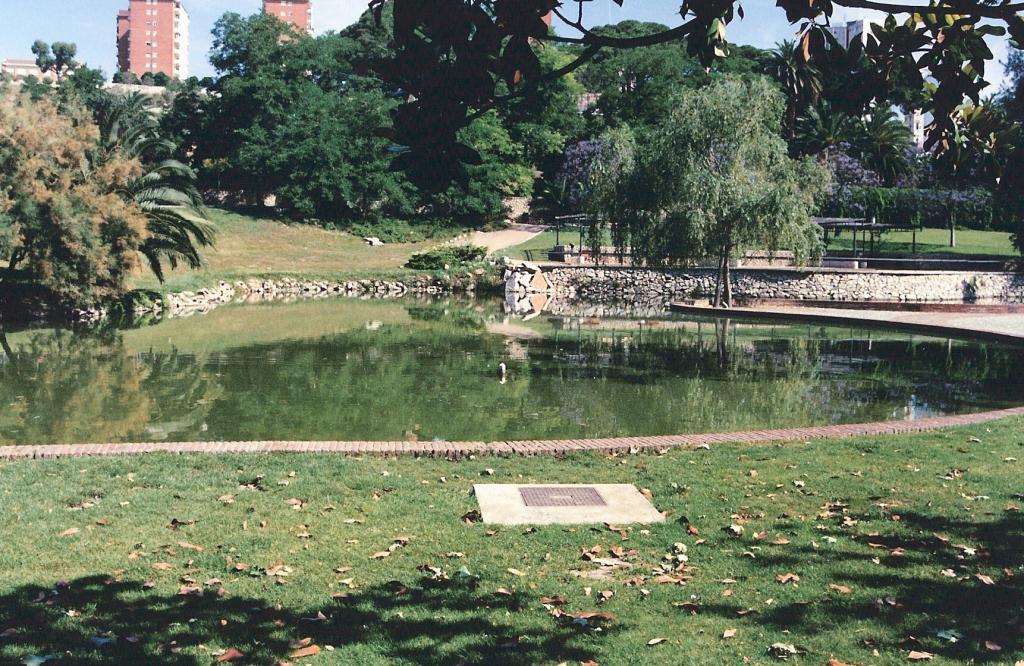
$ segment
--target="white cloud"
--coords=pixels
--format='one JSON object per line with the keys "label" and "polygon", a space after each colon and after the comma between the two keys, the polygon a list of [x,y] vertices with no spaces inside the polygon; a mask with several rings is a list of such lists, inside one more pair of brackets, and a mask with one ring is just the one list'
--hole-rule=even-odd
{"label": "white cloud", "polygon": [[313,0],[313,22],[317,32],[324,32],[330,30],[339,30],[355,22],[363,12],[368,9],[368,0]]}

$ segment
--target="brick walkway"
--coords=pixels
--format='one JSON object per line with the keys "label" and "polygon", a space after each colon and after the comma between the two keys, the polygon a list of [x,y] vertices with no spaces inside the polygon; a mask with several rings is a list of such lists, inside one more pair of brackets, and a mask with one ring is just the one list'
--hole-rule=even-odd
{"label": "brick walkway", "polygon": [[572,440],[544,440],[484,442],[415,442],[307,441],[183,442],[0,446],[0,460],[127,455],[150,453],[327,453],[361,455],[432,457],[455,459],[476,455],[556,455],[584,451],[615,453],[664,450],[677,447],[694,448],[721,443],[762,443],[862,436],[874,436],[931,431],[943,428],[978,424],[1015,416],[1024,416],[1024,407],[955,416],[947,416],[909,421],[892,421],[858,424],[722,433]]}

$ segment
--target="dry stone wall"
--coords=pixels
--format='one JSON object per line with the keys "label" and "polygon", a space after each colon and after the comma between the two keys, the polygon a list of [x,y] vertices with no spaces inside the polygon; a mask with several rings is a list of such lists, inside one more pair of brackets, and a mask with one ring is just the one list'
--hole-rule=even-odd
{"label": "dry stone wall", "polygon": [[[993,301],[1012,303],[1024,303],[1024,274],[1012,273],[891,271],[793,270],[761,269],[734,269],[733,274],[733,292],[738,298],[840,301],[966,302]],[[673,301],[705,297],[713,293],[715,285],[714,269],[666,270],[615,267],[543,266],[543,272],[555,299],[584,300],[592,303],[629,302],[650,306],[665,305]],[[513,275],[509,280],[521,280]]]}
{"label": "dry stone wall", "polygon": [[[232,283],[222,282],[216,287],[166,294],[162,300],[136,309],[134,314],[162,313],[167,316],[180,317],[207,312],[219,306],[234,302],[242,303],[336,297],[363,298],[397,298],[411,294],[422,295],[440,295],[452,291],[452,285],[428,278],[416,279],[408,281],[382,280],[353,280],[349,281],[299,280],[286,278],[277,280],[261,279],[251,279]],[[475,284],[469,281],[458,286],[459,290],[473,291]]]}

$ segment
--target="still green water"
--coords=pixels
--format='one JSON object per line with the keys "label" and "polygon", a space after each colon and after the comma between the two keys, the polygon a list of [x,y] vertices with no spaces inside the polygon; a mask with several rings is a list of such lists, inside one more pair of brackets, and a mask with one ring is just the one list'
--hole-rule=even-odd
{"label": "still green water", "polygon": [[[655,321],[574,319],[544,316],[526,322],[503,315],[499,302],[326,300],[284,304],[229,306],[204,315],[131,329],[94,331],[30,330],[5,334],[11,354],[0,354],[0,444],[184,440],[484,440],[620,436],[765,428],[909,418],[992,409],[1024,403],[1024,349],[985,343],[951,341],[880,331],[665,318]],[[503,361],[509,368],[506,382],[499,381],[496,367]]]}

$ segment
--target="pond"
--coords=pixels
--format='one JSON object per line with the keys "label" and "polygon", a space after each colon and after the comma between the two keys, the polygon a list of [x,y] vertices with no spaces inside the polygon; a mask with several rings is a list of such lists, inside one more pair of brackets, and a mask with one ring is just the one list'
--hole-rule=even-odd
{"label": "pond", "polygon": [[[666,317],[655,319],[578,319],[544,316],[526,321],[503,314],[500,301],[369,301],[341,299],[222,307],[211,313],[134,328],[93,331],[29,330],[5,333],[8,353],[0,354],[0,444],[210,440],[474,440],[604,437],[754,429],[915,418],[1002,408],[1024,403],[1024,349],[988,343],[938,339],[887,331]],[[504,361],[509,371],[501,383],[496,368]]]}

